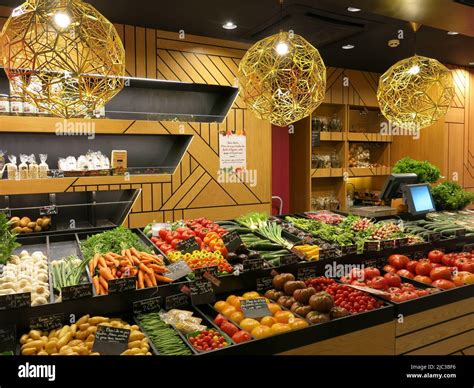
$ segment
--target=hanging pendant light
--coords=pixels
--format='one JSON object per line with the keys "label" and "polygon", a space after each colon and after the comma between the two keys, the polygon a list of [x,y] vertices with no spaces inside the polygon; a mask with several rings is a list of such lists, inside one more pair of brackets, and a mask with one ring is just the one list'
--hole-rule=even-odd
{"label": "hanging pendant light", "polygon": [[64,118],[91,116],[94,110],[101,108],[122,89],[124,83],[122,78],[125,74],[125,50],[114,26],[92,6],[80,0],[29,0],[14,10],[4,26],[1,39],[3,63],[12,90],[36,105],[39,109]]}
{"label": "hanging pendant light", "polygon": [[[435,59],[416,55],[405,59],[396,63],[391,67],[380,77],[377,95],[378,102],[382,113],[391,123],[403,128],[414,130],[418,130],[432,125],[445,115],[449,109],[455,93],[453,79],[451,71]],[[415,35],[420,26],[415,23],[411,23]]]}
{"label": "hanging pendant light", "polygon": [[238,75],[241,96],[249,109],[255,113],[260,119],[267,120],[278,126],[286,126],[310,115],[321,103],[324,99],[326,90],[326,69],[318,50],[302,37],[291,32],[280,32],[257,42],[247,51],[240,63]]}

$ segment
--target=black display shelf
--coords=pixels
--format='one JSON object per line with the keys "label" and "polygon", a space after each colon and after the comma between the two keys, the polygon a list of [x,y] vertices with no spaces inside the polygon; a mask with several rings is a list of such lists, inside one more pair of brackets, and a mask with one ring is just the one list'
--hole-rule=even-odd
{"label": "black display shelf", "polygon": [[[106,118],[110,119],[193,122],[216,123],[222,123],[225,119],[234,102],[238,95],[238,87],[229,86],[202,84],[129,77],[124,77],[124,89],[105,105]],[[0,93],[9,95],[9,86],[4,69],[0,68]]]}

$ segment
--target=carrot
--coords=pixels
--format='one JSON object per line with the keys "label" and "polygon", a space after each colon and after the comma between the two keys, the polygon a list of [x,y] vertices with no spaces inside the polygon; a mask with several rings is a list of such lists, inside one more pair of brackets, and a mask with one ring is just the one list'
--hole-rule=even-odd
{"label": "carrot", "polygon": [[151,264],[147,266],[155,271],[154,272],[162,273],[169,272],[169,270],[165,267],[160,266],[156,264]]}
{"label": "carrot", "polygon": [[98,260],[98,263],[99,267],[107,267],[106,261],[105,260],[103,256],[100,256]]}
{"label": "carrot", "polygon": [[117,260],[109,254],[106,254],[105,257],[106,260],[110,261],[116,266],[120,265],[119,264],[119,261]]}
{"label": "carrot", "polygon": [[146,273],[147,273],[151,275],[153,275],[153,270],[149,268],[144,264],[140,262],[139,267],[140,269]]}
{"label": "carrot", "polygon": [[117,269],[116,268],[112,268],[111,272],[113,277],[116,278],[117,276],[116,277]]}
{"label": "carrot", "polygon": [[101,276],[100,275],[99,280],[100,284],[104,291],[104,294],[107,294],[108,292],[108,284],[105,278]]}
{"label": "carrot", "polygon": [[130,276],[135,276],[137,275],[138,271],[136,267],[132,267],[130,271]]}
{"label": "carrot", "polygon": [[153,287],[153,283],[150,278],[150,275],[148,273],[144,273],[144,277],[143,275],[145,285],[147,286],[145,287]]}
{"label": "carrot", "polygon": [[153,272],[150,276],[149,274],[148,277],[151,281],[153,286],[155,287],[157,286],[157,282],[155,276],[155,275]]}
{"label": "carrot", "polygon": [[109,255],[113,258],[115,259],[119,259],[122,258],[123,254],[122,256],[117,254],[113,252],[109,252],[108,255]]}
{"label": "carrot", "polygon": [[100,285],[99,278],[98,276],[94,276],[93,279],[93,283],[97,294],[99,294],[100,289]]}
{"label": "carrot", "polygon": [[171,283],[173,280],[170,278],[156,274],[155,273],[155,277],[157,281],[159,281],[167,283]]}
{"label": "carrot", "polygon": [[140,253],[133,247],[131,247],[129,251],[132,252],[130,253],[137,257],[140,257]]}
{"label": "carrot", "polygon": [[104,278],[104,280],[112,280],[115,278],[112,275],[111,271],[106,267],[102,267],[101,269],[100,267],[100,276]]}
{"label": "carrot", "polygon": [[136,287],[140,289],[144,288],[144,275],[143,271],[139,270],[141,271],[138,271],[138,287]]}

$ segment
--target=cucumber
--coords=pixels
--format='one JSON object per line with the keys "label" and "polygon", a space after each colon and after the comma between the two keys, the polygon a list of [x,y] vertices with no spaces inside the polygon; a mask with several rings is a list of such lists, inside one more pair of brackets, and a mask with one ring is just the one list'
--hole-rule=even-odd
{"label": "cucumber", "polygon": [[260,251],[278,251],[282,249],[282,246],[278,244],[269,242],[255,242],[257,243],[252,243],[246,246],[250,249]]}
{"label": "cucumber", "polygon": [[238,226],[239,224],[235,223],[237,222],[231,221],[227,221],[223,220],[225,221],[213,221],[217,224],[221,226]]}

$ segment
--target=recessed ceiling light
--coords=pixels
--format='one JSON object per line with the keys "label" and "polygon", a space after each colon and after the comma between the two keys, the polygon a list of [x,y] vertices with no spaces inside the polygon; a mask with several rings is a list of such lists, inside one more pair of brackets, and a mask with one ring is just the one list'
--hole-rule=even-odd
{"label": "recessed ceiling light", "polygon": [[349,7],[348,6],[347,11],[352,12],[359,12],[362,10],[359,8],[353,7]]}
{"label": "recessed ceiling light", "polygon": [[347,50],[352,49],[355,47],[354,45],[350,44],[345,44],[347,45],[343,45],[342,48],[343,49]]}
{"label": "recessed ceiling light", "polygon": [[459,33],[460,32],[452,31],[448,31],[447,34],[450,35],[458,35]]}
{"label": "recessed ceiling light", "polygon": [[228,30],[232,30],[237,28],[237,25],[230,21],[227,22],[222,26],[223,28]]}

